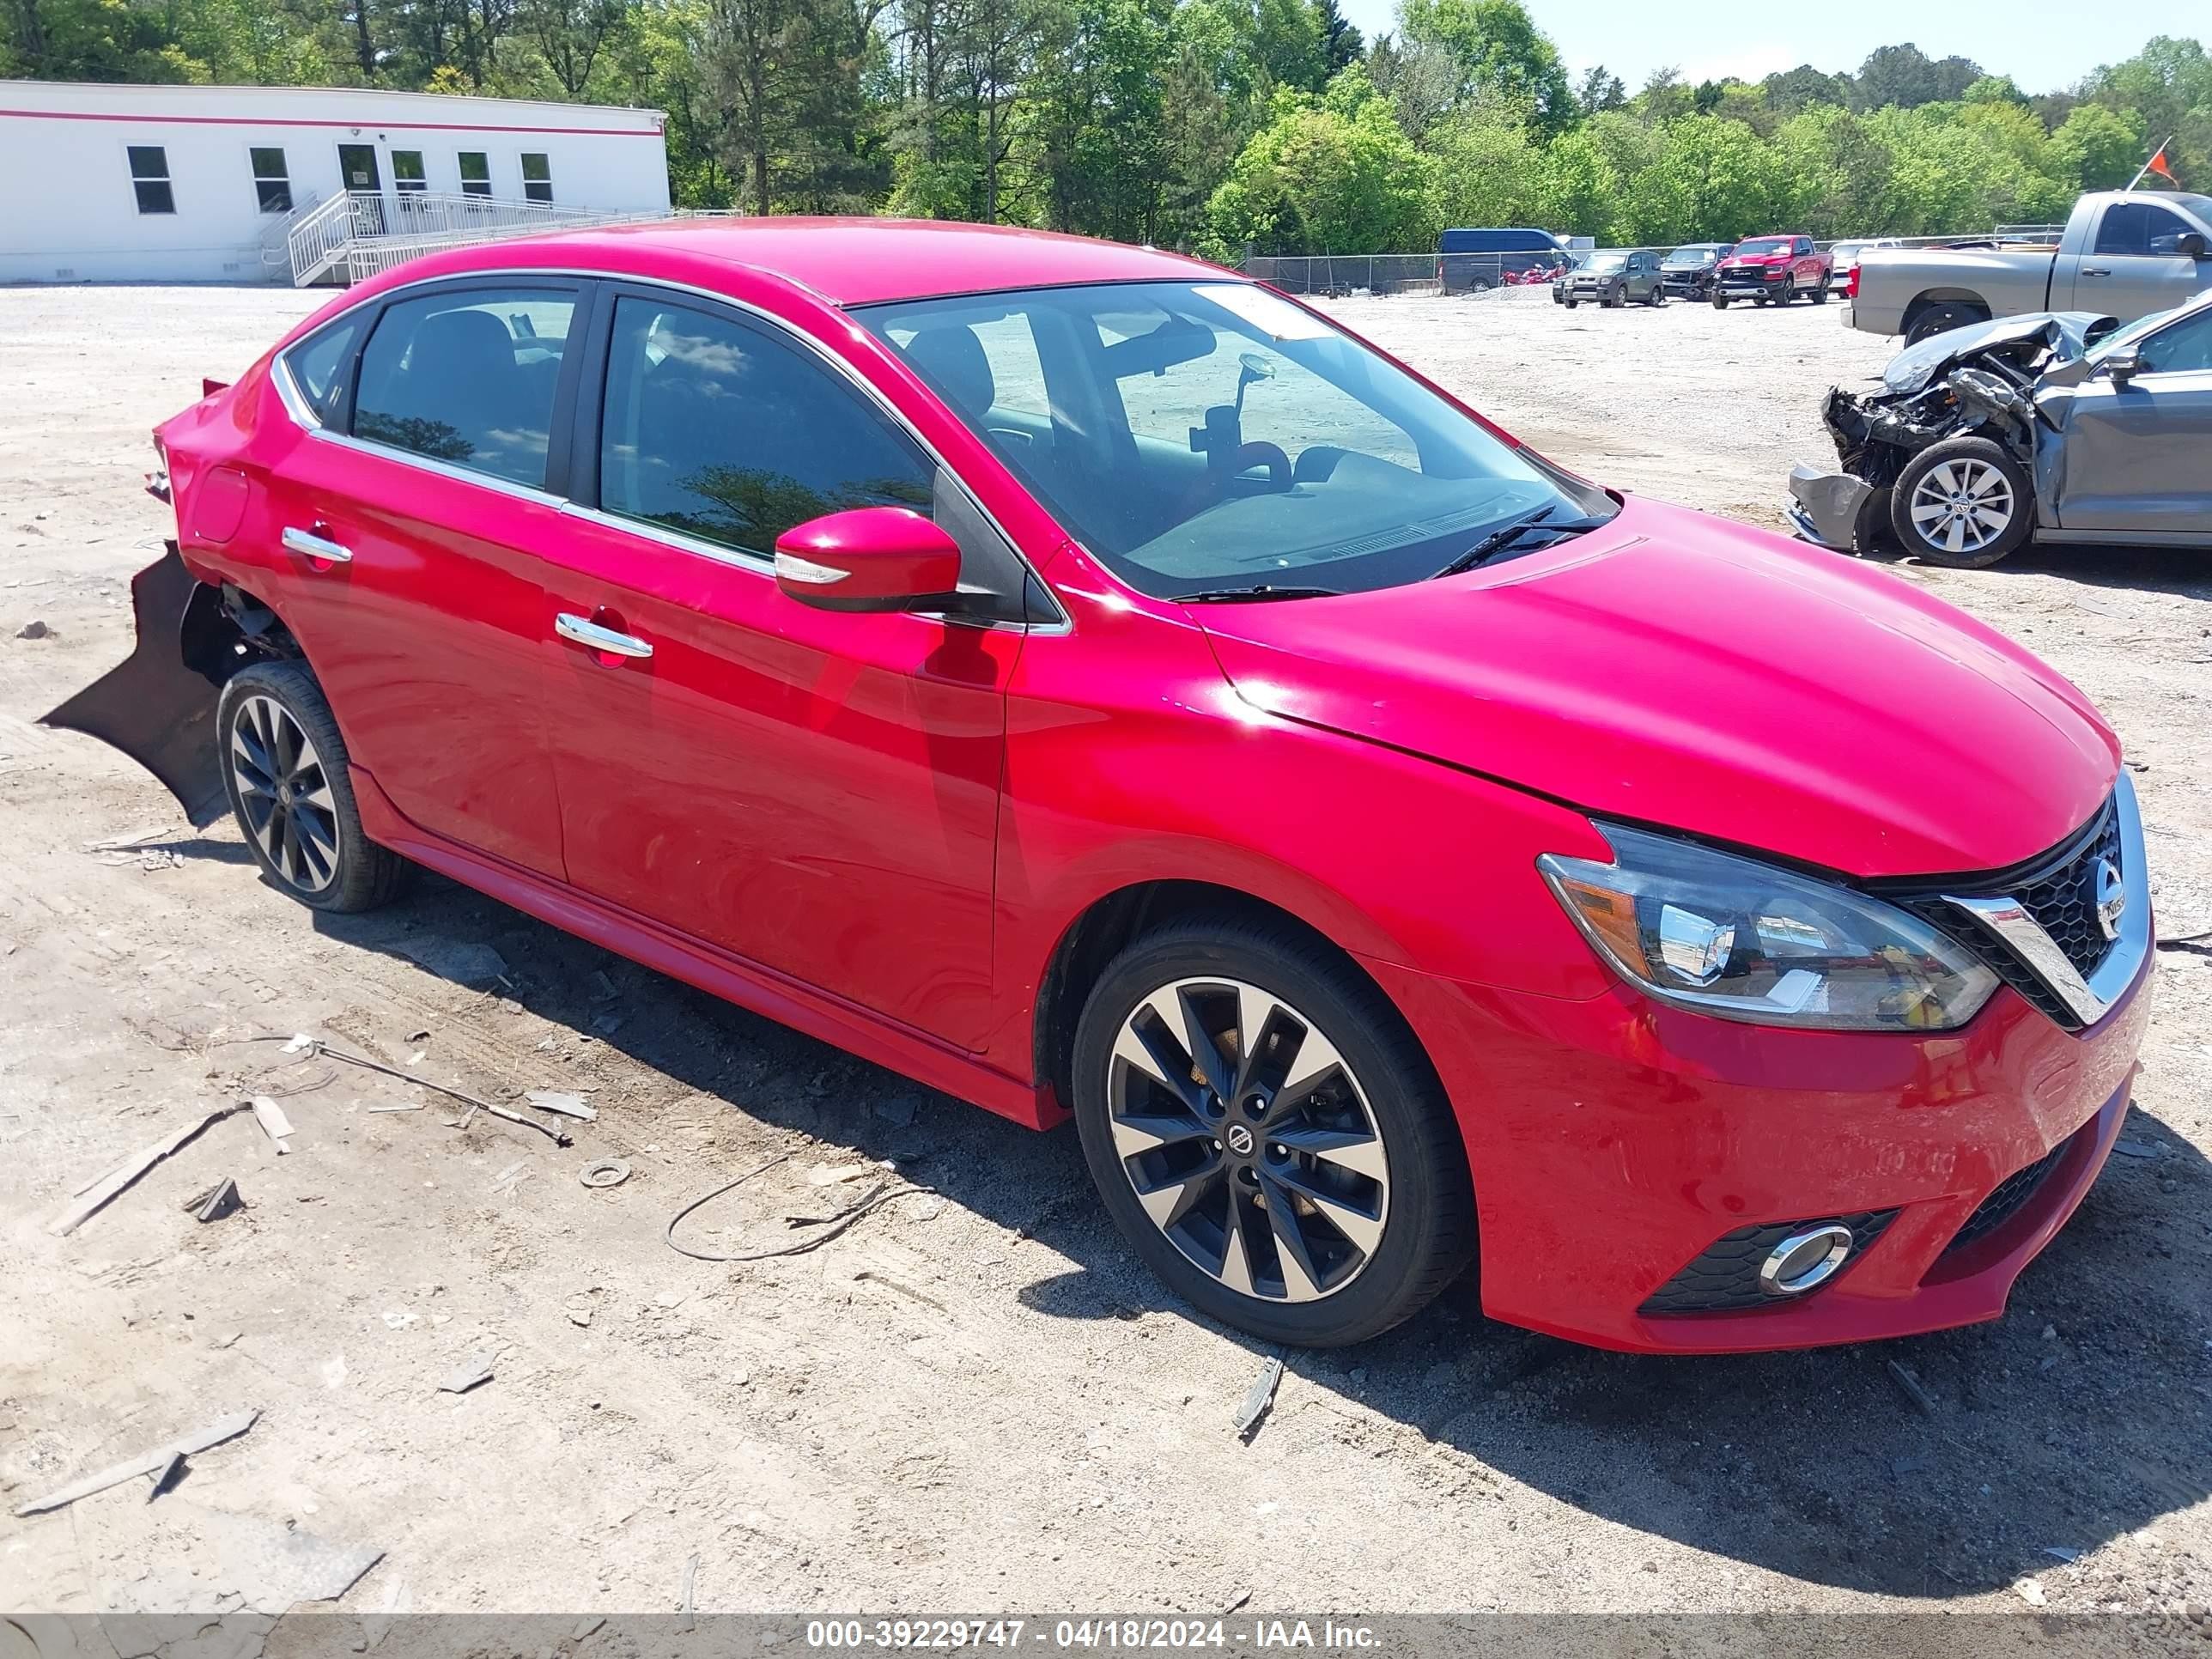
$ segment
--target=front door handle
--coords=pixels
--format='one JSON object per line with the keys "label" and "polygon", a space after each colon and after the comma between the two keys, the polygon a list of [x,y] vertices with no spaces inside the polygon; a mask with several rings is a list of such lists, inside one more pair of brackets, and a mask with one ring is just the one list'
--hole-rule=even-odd
{"label": "front door handle", "polygon": [[345,563],[352,561],[353,554],[348,547],[314,532],[288,526],[282,533],[282,543],[286,550],[307,557],[332,563]]}
{"label": "front door handle", "polygon": [[593,649],[628,659],[644,659],[652,657],[653,647],[647,641],[599,625],[586,617],[571,613],[557,613],[556,620],[556,631],[562,638]]}
{"label": "front door handle", "polygon": [[2078,275],[2084,276],[2109,276],[2112,273],[2111,269],[2106,267],[2083,267],[2079,269]]}

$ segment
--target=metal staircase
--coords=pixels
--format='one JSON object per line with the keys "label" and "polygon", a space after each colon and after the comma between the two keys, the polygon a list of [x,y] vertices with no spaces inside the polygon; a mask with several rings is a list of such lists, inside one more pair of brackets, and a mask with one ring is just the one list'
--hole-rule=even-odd
{"label": "metal staircase", "polygon": [[649,211],[611,212],[456,193],[347,191],[300,207],[273,228],[262,252],[264,264],[289,270],[292,284],[349,283],[428,252],[545,230],[659,218],[667,215]]}

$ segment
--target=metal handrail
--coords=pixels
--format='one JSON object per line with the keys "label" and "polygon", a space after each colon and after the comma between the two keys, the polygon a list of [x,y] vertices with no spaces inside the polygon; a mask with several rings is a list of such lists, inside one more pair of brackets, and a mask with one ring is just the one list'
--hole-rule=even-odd
{"label": "metal handrail", "polygon": [[544,230],[666,217],[665,210],[611,211],[453,192],[350,191],[334,195],[295,217],[287,232],[286,246],[295,285],[306,285],[343,266],[349,278],[369,274],[440,248],[475,245],[500,238]]}

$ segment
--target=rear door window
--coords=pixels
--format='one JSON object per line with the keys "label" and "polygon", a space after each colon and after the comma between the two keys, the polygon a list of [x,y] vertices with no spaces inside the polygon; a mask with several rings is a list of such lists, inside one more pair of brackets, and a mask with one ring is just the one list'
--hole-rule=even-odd
{"label": "rear door window", "polygon": [[519,484],[543,488],[562,362],[577,302],[573,291],[516,288],[464,289],[399,301],[386,308],[362,355],[353,425],[354,436]]}
{"label": "rear door window", "polygon": [[784,531],[825,514],[867,506],[901,506],[931,514],[934,467],[916,445],[865,404],[859,394],[801,349],[732,319],[661,301],[625,295],[617,304],[608,354],[599,469],[601,508],[766,558]]}

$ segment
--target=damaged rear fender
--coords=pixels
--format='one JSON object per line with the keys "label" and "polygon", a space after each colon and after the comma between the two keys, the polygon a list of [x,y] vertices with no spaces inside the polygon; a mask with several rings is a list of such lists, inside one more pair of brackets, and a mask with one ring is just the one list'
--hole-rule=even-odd
{"label": "damaged rear fender", "polygon": [[169,541],[163,556],[132,578],[131,590],[137,637],[132,653],[123,663],[41,718],[42,726],[85,733],[108,744],[145,767],[176,797],[194,827],[204,827],[228,810],[216,732],[216,711],[221,688],[237,670],[265,652],[216,588],[196,580],[183,563],[176,542]]}

